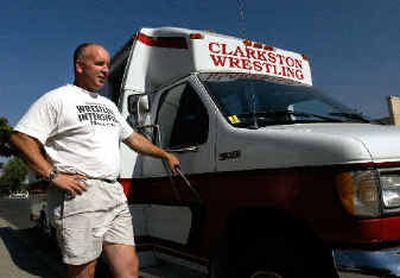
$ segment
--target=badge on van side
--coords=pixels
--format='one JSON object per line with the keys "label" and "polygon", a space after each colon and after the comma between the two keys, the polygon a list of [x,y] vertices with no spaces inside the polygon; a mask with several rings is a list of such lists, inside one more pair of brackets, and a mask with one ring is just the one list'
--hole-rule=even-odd
{"label": "badge on van side", "polygon": [[220,153],[219,156],[219,160],[222,161],[230,159],[236,159],[240,157],[241,155],[241,151],[239,150],[235,150],[235,151]]}

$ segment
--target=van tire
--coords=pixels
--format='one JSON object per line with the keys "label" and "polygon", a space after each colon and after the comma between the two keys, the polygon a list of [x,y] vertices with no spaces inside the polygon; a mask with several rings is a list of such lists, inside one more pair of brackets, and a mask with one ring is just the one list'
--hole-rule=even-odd
{"label": "van tire", "polygon": [[218,245],[211,259],[209,267],[209,278],[294,278],[305,277],[310,278],[315,277],[334,278],[338,277],[330,257],[315,250],[316,253],[307,251],[302,244],[298,245],[283,237],[271,237],[267,238],[255,238],[244,244],[237,244],[233,243],[233,246],[228,246],[226,240],[221,240]]}
{"label": "van tire", "polygon": [[[258,242],[254,241],[240,247],[228,246],[226,240],[219,241],[219,243],[211,259],[209,270],[209,278],[252,278],[261,277],[276,278],[291,277],[286,275],[284,260],[280,259],[285,252],[281,252],[281,254],[277,254],[276,251],[272,251],[272,249],[277,250],[270,245],[272,244]],[[299,274],[292,277],[307,277]]]}

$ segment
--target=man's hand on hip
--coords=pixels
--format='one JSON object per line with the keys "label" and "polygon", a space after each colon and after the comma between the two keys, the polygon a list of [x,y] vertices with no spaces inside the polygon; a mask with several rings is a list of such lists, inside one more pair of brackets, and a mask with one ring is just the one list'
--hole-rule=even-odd
{"label": "man's hand on hip", "polygon": [[52,181],[53,184],[57,187],[68,193],[73,197],[77,196],[75,195],[80,195],[86,191],[87,191],[87,188],[84,182],[86,179],[86,177],[81,175],[61,173],[55,177]]}

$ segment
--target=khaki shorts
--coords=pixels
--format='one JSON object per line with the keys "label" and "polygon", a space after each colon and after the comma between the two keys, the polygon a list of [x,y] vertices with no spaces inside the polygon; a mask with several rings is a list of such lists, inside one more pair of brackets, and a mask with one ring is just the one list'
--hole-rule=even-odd
{"label": "khaki shorts", "polygon": [[122,186],[117,182],[111,183],[99,180],[92,179],[85,181],[88,190],[82,194],[72,198],[53,187],[49,192],[49,199],[50,219],[57,231],[57,237],[62,254],[64,263],[74,265],[79,265],[87,263],[98,258],[101,254],[104,242],[117,244],[130,245],[135,245],[132,218]]}

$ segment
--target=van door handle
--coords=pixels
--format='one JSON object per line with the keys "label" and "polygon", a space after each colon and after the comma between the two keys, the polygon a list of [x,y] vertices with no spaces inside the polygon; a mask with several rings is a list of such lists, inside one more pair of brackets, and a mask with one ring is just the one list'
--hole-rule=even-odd
{"label": "van door handle", "polygon": [[167,149],[167,151],[174,153],[178,153],[193,152],[197,152],[199,148],[198,146],[191,146],[187,147],[174,149]]}

